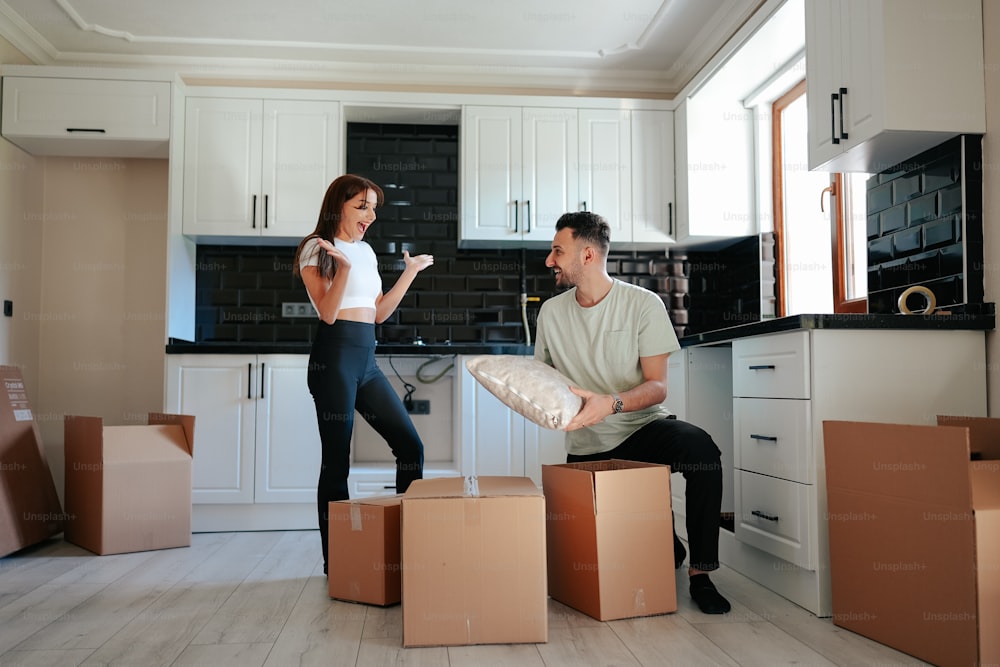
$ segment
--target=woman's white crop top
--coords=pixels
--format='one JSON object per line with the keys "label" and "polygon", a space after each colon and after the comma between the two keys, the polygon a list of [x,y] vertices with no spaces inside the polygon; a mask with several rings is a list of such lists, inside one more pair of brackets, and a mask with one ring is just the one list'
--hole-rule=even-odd
{"label": "woman's white crop top", "polygon": [[[370,245],[363,241],[349,242],[334,238],[335,247],[346,255],[351,264],[348,280],[341,303],[341,309],[361,307],[375,309],[377,297],[381,294],[381,278],[378,272],[377,258]],[[320,246],[315,236],[307,241],[300,256],[300,270],[308,266],[318,266],[318,255],[325,252]],[[317,305],[313,303],[314,308],[318,311]]]}

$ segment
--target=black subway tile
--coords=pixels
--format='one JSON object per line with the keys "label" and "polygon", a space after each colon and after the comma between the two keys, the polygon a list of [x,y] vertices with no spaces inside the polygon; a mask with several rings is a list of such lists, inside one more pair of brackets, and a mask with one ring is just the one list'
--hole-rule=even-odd
{"label": "black subway tile", "polygon": [[937,211],[937,193],[931,193],[910,201],[907,205],[907,224],[911,226],[935,219],[938,216]]}

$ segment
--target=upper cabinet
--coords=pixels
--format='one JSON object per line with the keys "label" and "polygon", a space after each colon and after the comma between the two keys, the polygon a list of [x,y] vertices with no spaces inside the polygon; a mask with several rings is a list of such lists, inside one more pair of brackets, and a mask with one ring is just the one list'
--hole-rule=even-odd
{"label": "upper cabinet", "polygon": [[460,242],[467,247],[494,245],[498,242],[549,244],[554,232],[555,221],[567,210],[575,210],[578,193],[576,164],[578,147],[576,109],[468,106],[463,109],[461,128],[462,177]]}
{"label": "upper cabinet", "polygon": [[631,189],[632,205],[631,228],[631,244],[638,247],[673,243],[677,238],[675,226],[675,183],[674,112],[657,110],[632,110],[631,115]]}
{"label": "upper cabinet", "polygon": [[326,189],[341,170],[341,131],[340,104],[335,101],[189,97],[186,101],[184,147],[183,234],[203,240],[264,239],[274,242],[297,242],[314,230]]}
{"label": "upper cabinet", "polygon": [[460,244],[466,248],[508,244],[544,247],[550,245],[558,218],[568,211],[591,210],[604,216],[612,227],[612,244],[622,248],[670,244],[672,240],[673,214],[673,113],[665,110],[642,110],[465,106],[461,126],[462,175]]}
{"label": "upper cabinet", "polygon": [[946,3],[929,0],[807,0],[805,5],[807,94],[809,121],[809,169],[814,170],[877,173],[962,133],[986,132],[981,0],[956,0]]}
{"label": "upper cabinet", "polygon": [[167,81],[121,80],[40,76],[3,76],[2,135],[33,155],[162,158],[168,157],[170,131],[171,83]]}

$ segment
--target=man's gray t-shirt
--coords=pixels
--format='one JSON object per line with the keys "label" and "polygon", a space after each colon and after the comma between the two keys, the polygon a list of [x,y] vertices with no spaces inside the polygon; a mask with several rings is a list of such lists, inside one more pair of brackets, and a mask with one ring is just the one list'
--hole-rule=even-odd
{"label": "man's gray t-shirt", "polygon": [[[595,306],[584,309],[576,300],[576,287],[545,301],[539,312],[536,330],[535,358],[553,366],[580,388],[603,394],[621,393],[644,383],[640,358],[672,353],[681,348],[661,297],[650,291],[615,279],[608,296]],[[566,448],[569,454],[583,455],[610,451],[642,426],[671,414],[664,406],[656,405],[641,410],[609,416],[600,424],[566,433]]]}

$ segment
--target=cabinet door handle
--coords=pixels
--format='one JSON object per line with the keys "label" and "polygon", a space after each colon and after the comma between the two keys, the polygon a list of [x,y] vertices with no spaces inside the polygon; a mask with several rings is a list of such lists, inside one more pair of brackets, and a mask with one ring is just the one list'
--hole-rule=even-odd
{"label": "cabinet door handle", "polygon": [[526,205],[527,209],[526,214],[526,233],[530,233],[531,229],[531,205],[530,200],[526,200]]}
{"label": "cabinet door handle", "polygon": [[265,398],[265,364],[261,362],[261,371],[260,398],[263,399]]}
{"label": "cabinet door handle", "polygon": [[778,438],[775,436],[769,436],[757,434],[750,434],[750,438],[755,440],[771,442],[777,442]]}
{"label": "cabinet door handle", "polygon": [[582,204],[582,211],[586,212],[588,210],[586,201],[583,201]]}
{"label": "cabinet door handle", "polygon": [[668,202],[668,236],[674,236],[673,225],[673,209],[672,202]]}
{"label": "cabinet door handle", "polygon": [[748,369],[753,371],[762,370],[775,370],[776,366],[772,364],[766,364],[762,365],[748,365]]}
{"label": "cabinet door handle", "polygon": [[514,218],[514,232],[519,234],[519,207],[520,203],[519,200],[514,200],[515,215]]}
{"label": "cabinet door handle", "polygon": [[247,399],[252,399],[252,363],[248,363],[248,384]]}
{"label": "cabinet door handle", "polygon": [[839,97],[837,93],[831,93],[831,100],[830,104],[831,108],[831,139],[833,144],[839,144],[841,140],[837,137],[836,130],[836,103]]}
{"label": "cabinet door handle", "polygon": [[257,196],[255,193],[252,197],[252,228],[256,230],[256,210]]}
{"label": "cabinet door handle", "polygon": [[94,133],[100,133],[102,134],[106,133],[106,130],[101,128],[75,128],[71,127],[66,129],[66,131],[71,133],[75,132]]}
{"label": "cabinet door handle", "polygon": [[844,86],[839,89],[839,112],[840,134],[840,139],[848,140],[848,134],[844,130],[844,99],[848,91]]}
{"label": "cabinet door handle", "polygon": [[768,521],[777,522],[779,521],[779,517],[776,515],[770,515],[762,511],[758,510],[753,510],[751,513],[752,515],[763,519]]}
{"label": "cabinet door handle", "polygon": [[263,214],[264,228],[267,229],[268,227],[268,205],[269,195],[265,194],[264,197],[264,205]]}

